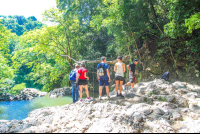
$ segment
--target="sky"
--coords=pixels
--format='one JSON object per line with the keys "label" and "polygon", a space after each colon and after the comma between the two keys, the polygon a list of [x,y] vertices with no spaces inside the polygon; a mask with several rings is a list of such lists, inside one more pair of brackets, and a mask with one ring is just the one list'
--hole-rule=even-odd
{"label": "sky", "polygon": [[56,0],[0,0],[0,15],[6,15],[4,16],[13,15],[22,15],[26,17],[33,16],[35,16],[38,20],[42,22],[42,16],[41,14],[46,10],[52,7],[56,7]]}

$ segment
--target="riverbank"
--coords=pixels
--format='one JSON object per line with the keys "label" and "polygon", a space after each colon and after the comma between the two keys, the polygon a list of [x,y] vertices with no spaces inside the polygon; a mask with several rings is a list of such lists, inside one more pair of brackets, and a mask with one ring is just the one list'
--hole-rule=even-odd
{"label": "riverbank", "polygon": [[0,101],[16,101],[27,100],[31,100],[37,97],[42,97],[48,94],[46,93],[48,92],[42,92],[36,89],[32,88],[26,88],[22,90],[21,90],[19,94],[17,95],[13,95],[9,93],[1,93],[0,96]]}
{"label": "riverbank", "polygon": [[[52,98],[46,95],[47,96],[42,97],[38,97],[32,100],[20,101],[1,101],[0,104],[0,120],[22,120],[26,118],[27,118],[29,113],[36,109],[47,107],[51,107],[60,106],[66,105],[72,103],[72,99],[73,100],[71,95],[69,96],[64,96],[56,98]],[[90,93],[91,96],[98,97],[98,93]],[[83,98],[87,98],[86,93],[83,93]]]}
{"label": "riverbank", "polygon": [[86,100],[83,102],[78,102],[74,104],[69,104],[64,106],[50,107],[35,110],[31,112],[27,118],[21,121],[14,120],[12,121],[0,121],[0,132],[3,133],[21,132],[34,133],[43,132],[41,133],[64,132],[113,132],[126,132],[130,133],[143,132],[158,132],[162,133],[167,132],[192,132],[200,133],[200,86],[178,81],[171,84],[162,80],[155,80],[148,82],[143,82],[136,85],[133,89],[130,89],[122,94],[126,94],[124,99],[116,98],[115,91],[110,93],[111,99],[107,100],[105,99],[101,101],[94,99],[90,100]]}

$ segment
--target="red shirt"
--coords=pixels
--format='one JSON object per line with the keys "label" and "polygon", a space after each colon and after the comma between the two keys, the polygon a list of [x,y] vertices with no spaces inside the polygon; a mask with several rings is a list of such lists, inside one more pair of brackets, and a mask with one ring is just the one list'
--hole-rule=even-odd
{"label": "red shirt", "polygon": [[[88,71],[86,69],[82,68],[81,68],[78,70],[79,76],[81,72],[81,74],[81,75],[79,79],[81,79],[85,80],[86,78],[85,77],[85,73]],[[81,69],[82,70],[82,74],[81,71]]]}

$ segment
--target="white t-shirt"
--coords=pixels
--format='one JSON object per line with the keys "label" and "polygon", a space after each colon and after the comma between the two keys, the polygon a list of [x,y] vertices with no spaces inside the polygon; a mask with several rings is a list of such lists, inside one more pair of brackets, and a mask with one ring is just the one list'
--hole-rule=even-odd
{"label": "white t-shirt", "polygon": [[116,65],[117,65],[116,72],[115,76],[119,76],[124,77],[123,63],[124,62],[117,62]]}

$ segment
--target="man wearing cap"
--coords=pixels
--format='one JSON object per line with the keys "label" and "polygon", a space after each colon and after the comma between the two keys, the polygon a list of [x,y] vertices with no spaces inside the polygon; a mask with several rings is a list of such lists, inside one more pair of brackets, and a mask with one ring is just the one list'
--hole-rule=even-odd
{"label": "man wearing cap", "polygon": [[129,76],[130,80],[127,84],[123,85],[123,89],[126,90],[126,86],[133,84],[132,85],[132,89],[134,87],[135,81],[134,77],[135,75],[135,70],[137,63],[138,65],[138,60],[136,59],[135,58],[134,62],[128,65],[127,64],[127,68],[129,71]]}

